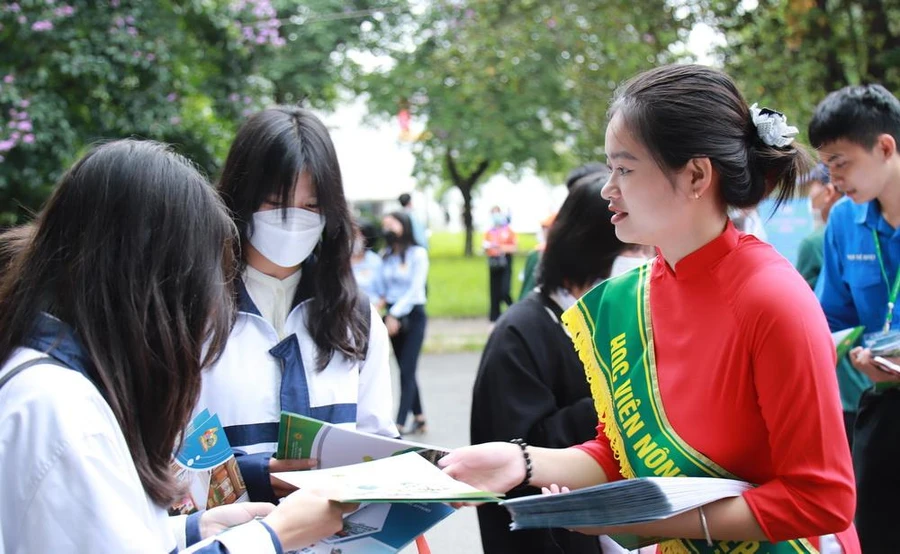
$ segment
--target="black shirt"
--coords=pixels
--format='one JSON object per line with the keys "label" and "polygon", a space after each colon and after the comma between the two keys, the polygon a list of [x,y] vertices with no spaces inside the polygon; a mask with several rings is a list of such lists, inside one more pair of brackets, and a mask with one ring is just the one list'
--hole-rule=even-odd
{"label": "black shirt", "polygon": [[[472,444],[523,438],[529,445],[560,448],[582,443],[595,437],[598,419],[582,365],[571,341],[558,319],[562,311],[556,303],[534,292],[509,308],[497,322],[483,353],[474,386],[470,430]],[[505,508],[492,504],[477,507],[484,552],[488,554],[566,553],[595,554],[602,552],[597,537],[573,533],[563,529],[516,531],[509,531],[510,518]],[[540,494],[539,489],[529,488],[510,491],[508,497]]]}

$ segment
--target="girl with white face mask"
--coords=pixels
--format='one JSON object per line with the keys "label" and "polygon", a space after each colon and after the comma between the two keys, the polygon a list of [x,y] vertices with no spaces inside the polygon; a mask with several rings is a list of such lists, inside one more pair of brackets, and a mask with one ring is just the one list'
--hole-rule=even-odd
{"label": "girl with white face mask", "polygon": [[232,145],[217,189],[232,215],[241,240],[236,257],[240,262],[237,290],[238,314],[222,357],[206,375],[197,409],[218,413],[237,458],[252,499],[276,500],[291,491],[270,479],[270,472],[315,468],[315,460],[276,460],[271,457],[276,448],[280,412],[284,410],[373,433],[397,437],[393,419],[388,354],[390,349],[386,328],[371,308],[370,300],[358,291],[351,268],[353,223],[344,195],[341,174],[333,144],[323,123],[309,112],[295,107],[274,107],[251,116],[240,129]]}

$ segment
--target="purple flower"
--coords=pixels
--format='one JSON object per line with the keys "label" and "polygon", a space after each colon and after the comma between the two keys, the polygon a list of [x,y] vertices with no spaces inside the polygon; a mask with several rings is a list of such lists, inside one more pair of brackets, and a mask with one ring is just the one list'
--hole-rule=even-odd
{"label": "purple flower", "polygon": [[118,8],[120,5],[120,0],[110,0],[110,5],[114,8]]}
{"label": "purple flower", "polygon": [[38,32],[48,31],[53,29],[53,23],[47,20],[37,21],[31,25],[31,30]]}
{"label": "purple flower", "polygon": [[8,74],[4,76],[3,81],[4,83],[9,84],[13,83],[15,79],[14,75],[10,74]]}
{"label": "purple flower", "polygon": [[27,121],[22,121],[18,123],[18,129],[21,131],[29,132],[33,130],[32,124],[31,122],[26,120]]}
{"label": "purple flower", "polygon": [[13,128],[17,127],[18,123],[15,121],[10,121],[8,124],[8,128]]}
{"label": "purple flower", "polygon": [[169,119],[170,124],[176,126],[180,124],[181,122],[181,118],[177,116],[174,116]]}
{"label": "purple flower", "polygon": [[17,18],[17,22],[21,25],[25,25],[27,22],[27,18],[23,15],[24,16],[20,16]]}
{"label": "purple flower", "polygon": [[166,98],[168,102],[174,102],[178,99],[178,95],[176,93],[172,92],[173,93],[168,94]]}
{"label": "purple flower", "polygon": [[15,146],[16,142],[12,140],[3,140],[5,141],[0,141],[0,152],[6,152],[10,150]]}
{"label": "purple flower", "polygon": [[134,17],[130,15],[125,18],[126,23],[130,25],[134,25],[135,21]]}
{"label": "purple flower", "polygon": [[146,59],[147,61],[152,62],[154,61],[156,57],[155,54],[151,53],[149,53],[148,55],[147,53]]}
{"label": "purple flower", "polygon": [[228,98],[231,102],[235,103],[239,101],[240,99],[240,95],[236,93],[231,93]]}
{"label": "purple flower", "polygon": [[121,17],[117,17],[114,21],[115,25],[120,28],[125,26],[125,20]]}
{"label": "purple flower", "polygon": [[46,4],[49,5],[53,5],[55,2],[55,0],[46,0]]}
{"label": "purple flower", "polygon": [[127,33],[131,36],[137,36],[138,32],[136,28],[134,27],[128,27],[127,29]]}
{"label": "purple flower", "polygon": [[133,53],[133,57],[140,59],[142,57],[142,53],[139,51],[134,51]]}
{"label": "purple flower", "polygon": [[19,107],[25,109],[23,108],[28,108],[30,105],[30,100],[26,99],[19,101]]}
{"label": "purple flower", "polygon": [[9,5],[8,4],[7,10],[14,13],[17,13],[21,11],[21,8],[18,3],[13,3]]}
{"label": "purple flower", "polygon": [[59,7],[54,10],[54,14],[58,17],[67,17],[72,16],[74,12],[74,8],[69,5],[64,5]]}
{"label": "purple flower", "polygon": [[15,131],[13,132],[12,132],[10,136],[10,140],[16,141],[20,138],[21,134],[19,132]]}
{"label": "purple flower", "polygon": [[32,144],[35,140],[35,136],[32,134],[27,134],[21,139],[27,144]]}
{"label": "purple flower", "polygon": [[243,99],[243,101],[245,105],[249,105],[252,101],[252,99],[248,96],[244,96]]}
{"label": "purple flower", "polygon": [[28,114],[25,112],[20,112],[14,117],[18,120],[23,121],[21,120],[25,120],[28,118]]}

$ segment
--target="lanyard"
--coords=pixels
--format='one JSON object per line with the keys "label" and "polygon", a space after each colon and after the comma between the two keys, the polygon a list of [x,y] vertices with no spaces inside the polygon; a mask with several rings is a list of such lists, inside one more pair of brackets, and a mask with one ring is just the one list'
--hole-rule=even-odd
{"label": "lanyard", "polygon": [[889,292],[886,317],[884,325],[884,332],[886,333],[890,330],[890,326],[893,316],[895,302],[900,291],[900,268],[899,266],[892,288],[887,275],[880,244],[880,241],[876,230],[872,228],[872,233],[875,244],[876,253],[882,275],[886,285],[889,287]]}

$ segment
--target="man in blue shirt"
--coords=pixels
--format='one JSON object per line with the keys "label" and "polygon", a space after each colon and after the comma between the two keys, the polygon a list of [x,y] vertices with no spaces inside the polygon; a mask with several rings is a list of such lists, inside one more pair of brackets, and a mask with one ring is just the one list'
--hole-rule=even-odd
{"label": "man in blue shirt", "polygon": [[[877,333],[885,329],[900,330],[900,317],[895,306],[900,285],[900,156],[896,148],[900,136],[900,102],[880,84],[844,88],[828,95],[817,108],[809,127],[810,141],[828,167],[833,184],[848,197],[832,208],[825,234],[824,265],[815,290],[833,331],[863,324],[866,333]],[[895,527],[900,518],[900,471],[896,462],[900,456],[900,379],[878,367],[868,349],[857,347],[850,352],[851,364],[875,383],[861,398],[854,430],[853,454],[858,496],[856,522],[863,551],[867,553],[900,552],[900,536]]]}
{"label": "man in blue shirt", "polygon": [[428,250],[428,235],[426,227],[421,222],[412,205],[411,194],[404,193],[399,196],[398,200],[403,210],[409,217],[411,221],[413,237],[416,243]]}

